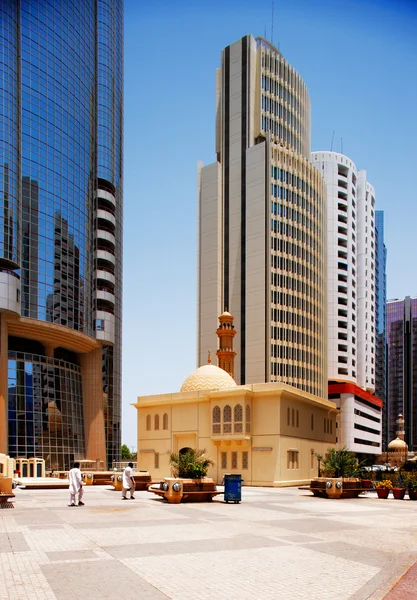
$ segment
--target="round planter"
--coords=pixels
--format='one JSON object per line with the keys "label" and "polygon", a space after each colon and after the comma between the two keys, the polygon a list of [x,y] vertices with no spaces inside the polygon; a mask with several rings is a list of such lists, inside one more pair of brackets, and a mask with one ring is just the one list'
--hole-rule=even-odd
{"label": "round planter", "polygon": [[389,494],[389,491],[391,490],[384,488],[377,488],[376,490],[378,497],[379,498],[383,499],[387,499]]}
{"label": "round planter", "polygon": [[405,493],[405,488],[393,488],[393,495],[395,499],[399,499],[400,500],[404,499]]}
{"label": "round planter", "polygon": [[410,501],[411,500],[417,500],[417,490],[411,491],[413,490],[409,490],[408,493]]}

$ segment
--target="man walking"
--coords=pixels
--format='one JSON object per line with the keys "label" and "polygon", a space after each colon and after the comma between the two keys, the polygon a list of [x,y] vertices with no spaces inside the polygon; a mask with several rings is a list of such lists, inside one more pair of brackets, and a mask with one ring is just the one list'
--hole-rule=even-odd
{"label": "man walking", "polygon": [[83,506],[85,502],[82,502],[83,493],[83,489],[81,472],[79,468],[81,463],[75,462],[72,469],[69,472],[69,483],[70,499],[70,503],[68,506],[76,506],[76,496],[78,493],[78,506]]}
{"label": "man walking", "polygon": [[129,462],[127,467],[125,469],[123,475],[123,483],[122,498],[123,500],[128,499],[126,494],[130,489],[130,499],[134,499],[135,485],[135,481],[133,477],[133,463]]}

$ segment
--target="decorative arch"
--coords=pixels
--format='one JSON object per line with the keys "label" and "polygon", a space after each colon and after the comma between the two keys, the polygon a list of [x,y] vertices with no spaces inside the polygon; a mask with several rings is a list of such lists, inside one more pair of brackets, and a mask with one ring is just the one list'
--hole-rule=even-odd
{"label": "decorative arch", "polygon": [[221,432],[221,411],[219,406],[215,406],[212,411],[212,433],[215,435],[219,435]]}
{"label": "decorative arch", "polygon": [[243,431],[243,410],[242,405],[238,404],[236,405],[235,405],[233,413],[234,413],[234,433],[242,433]]}
{"label": "decorative arch", "polygon": [[249,404],[246,404],[245,411],[246,429],[246,433],[250,433],[251,429],[251,408]]}
{"label": "decorative arch", "polygon": [[159,430],[160,423],[159,414],[156,414],[154,418],[154,428],[155,430]]}
{"label": "decorative arch", "polygon": [[149,413],[146,418],[146,430],[149,431],[151,430],[151,416]]}
{"label": "decorative arch", "polygon": [[232,431],[232,410],[230,405],[226,405],[223,410],[223,434],[230,434]]}
{"label": "decorative arch", "polygon": [[166,413],[164,413],[163,418],[163,430],[168,430],[168,414]]}

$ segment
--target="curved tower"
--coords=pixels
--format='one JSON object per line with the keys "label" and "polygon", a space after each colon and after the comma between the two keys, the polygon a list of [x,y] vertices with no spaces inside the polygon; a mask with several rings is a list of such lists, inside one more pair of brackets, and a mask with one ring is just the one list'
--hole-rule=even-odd
{"label": "curved tower", "polygon": [[326,222],[324,181],[310,162],[310,100],[305,84],[279,51],[266,40],[249,35],[225,48],[222,54],[222,64],[217,73],[216,163],[199,169],[198,348],[197,364],[204,364],[206,348],[215,345],[212,323],[225,305],[235,317],[237,359],[235,363],[235,379],[238,384],[281,381],[322,397],[327,397],[326,293]]}
{"label": "curved tower", "polygon": [[66,468],[75,459],[100,459],[105,466],[118,458],[120,443],[120,366],[122,194],[123,34],[123,4],[121,0],[94,0],[45,3],[20,0],[15,2],[1,2],[2,24],[0,31],[0,68],[2,80],[0,122],[3,132],[0,143],[0,314],[1,321],[0,387],[0,450],[14,456],[42,456],[50,468]]}

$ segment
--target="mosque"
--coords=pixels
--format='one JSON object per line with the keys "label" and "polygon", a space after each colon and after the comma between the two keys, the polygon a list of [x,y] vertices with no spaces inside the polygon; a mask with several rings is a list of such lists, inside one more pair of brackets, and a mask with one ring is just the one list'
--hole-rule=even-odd
{"label": "mosque", "polygon": [[226,311],[219,318],[217,333],[219,340],[218,367],[211,363],[210,352],[207,364],[197,369],[185,379],[179,392],[148,396],[139,396],[135,405],[138,418],[138,467],[149,472],[154,479],[170,476],[169,453],[183,451],[188,448],[205,449],[207,455],[214,463],[207,475],[220,484],[225,473],[241,473],[244,485],[281,487],[306,483],[318,474],[317,454],[324,454],[336,443],[336,403],[283,383],[263,383],[237,386],[233,378],[235,353],[233,349],[234,328],[232,315]]}

